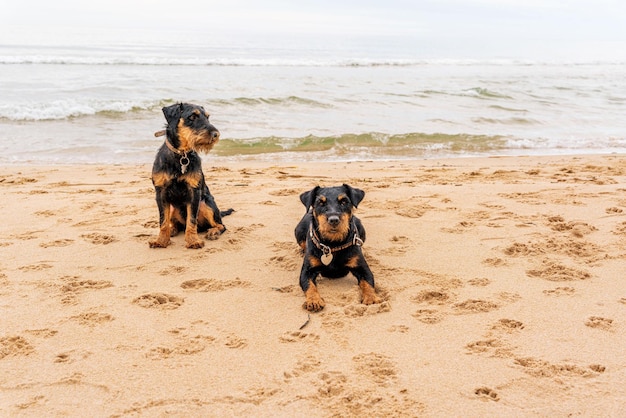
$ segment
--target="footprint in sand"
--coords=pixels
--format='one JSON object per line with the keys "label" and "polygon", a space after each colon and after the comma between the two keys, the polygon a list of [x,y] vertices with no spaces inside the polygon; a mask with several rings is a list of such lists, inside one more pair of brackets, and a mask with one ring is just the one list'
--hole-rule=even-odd
{"label": "footprint in sand", "polygon": [[497,392],[496,392],[490,388],[484,386],[475,389],[474,394],[480,398],[483,399],[491,401],[496,401],[496,402],[500,400],[500,398]]}
{"label": "footprint in sand", "polygon": [[286,380],[306,374],[313,372],[319,369],[321,362],[317,359],[311,356],[307,356],[297,361],[295,367],[290,371],[285,371],[283,374]]}
{"label": "footprint in sand", "polygon": [[347,317],[352,318],[364,316],[369,315],[373,315],[377,314],[391,311],[391,307],[388,301],[384,301],[381,303],[369,305],[357,304],[351,304],[344,307],[344,313]]}
{"label": "footprint in sand", "polygon": [[28,355],[34,352],[34,347],[24,338],[20,336],[9,336],[5,337],[0,337],[0,360],[6,357],[13,356]]}
{"label": "footprint in sand", "polygon": [[54,330],[46,328],[44,329],[40,329],[28,330],[24,331],[30,335],[31,335],[42,338],[49,338],[54,336],[59,333],[58,332],[57,330]]}
{"label": "footprint in sand", "polygon": [[565,266],[555,262],[548,261],[544,261],[542,268],[530,270],[526,270],[526,274],[530,277],[535,277],[551,281],[568,281],[585,280],[591,277],[590,273],[577,269]]}
{"label": "footprint in sand", "polygon": [[408,326],[402,325],[392,325],[386,330],[389,332],[394,333],[398,332],[399,333],[405,333],[409,332],[410,328]]}
{"label": "footprint in sand", "polygon": [[491,301],[485,300],[470,299],[453,305],[453,307],[457,312],[459,314],[468,314],[488,312],[499,308],[501,306],[499,304]]}
{"label": "footprint in sand", "polygon": [[275,196],[299,196],[299,194],[303,192],[301,190],[291,189],[282,189],[278,190],[274,190],[269,192],[270,195]]}
{"label": "footprint in sand", "polygon": [[268,266],[278,266],[281,270],[290,271],[297,271],[300,266],[301,266],[302,262],[301,258],[297,258],[293,255],[278,255],[272,257],[264,263]]}
{"label": "footprint in sand", "polygon": [[156,308],[166,310],[170,310],[179,308],[183,303],[184,299],[180,297],[163,293],[148,293],[150,294],[145,294],[138,297],[133,300],[133,303],[145,308]]}
{"label": "footprint in sand", "polygon": [[158,346],[150,350],[146,355],[146,357],[156,360],[165,359],[178,355],[192,355],[204,351],[207,345],[199,339],[188,339],[179,342],[171,347]]}
{"label": "footprint in sand", "polygon": [[40,243],[39,246],[43,248],[54,247],[63,247],[71,245],[74,241],[75,240],[69,239],[60,239],[53,241],[44,243]]}
{"label": "footprint in sand", "polygon": [[553,289],[545,290],[544,289],[543,293],[549,296],[567,296],[572,295],[575,293],[575,289],[571,287],[565,286],[563,287],[557,287]]}
{"label": "footprint in sand", "polygon": [[514,364],[521,366],[524,372],[536,377],[551,377],[555,378],[570,377],[582,377],[586,378],[596,376],[600,373],[604,372],[605,368],[604,366],[598,364],[594,364],[584,367],[573,364],[567,363],[554,364],[543,360],[530,357],[525,357],[523,358],[517,358],[514,360]]}
{"label": "footprint in sand", "polygon": [[426,212],[428,210],[433,208],[429,205],[425,205],[423,206],[406,206],[396,209],[395,213],[400,216],[409,218],[414,219],[422,217]]}
{"label": "footprint in sand", "polygon": [[[495,338],[489,338],[491,339],[480,340],[469,343],[465,346],[468,351],[468,353],[473,354],[492,352],[494,352],[504,347],[504,343],[500,340]],[[500,355],[495,357],[501,357]]]}
{"label": "footprint in sand", "polygon": [[284,343],[303,342],[315,342],[319,340],[319,335],[310,333],[307,333],[299,331],[293,332],[287,332],[280,337],[279,341]]}
{"label": "footprint in sand", "polygon": [[70,319],[76,321],[80,324],[86,326],[95,326],[107,322],[113,321],[114,317],[110,314],[106,313],[92,312],[87,312],[75,316],[71,316]]}
{"label": "footprint in sand", "polygon": [[470,221],[462,221],[458,223],[453,227],[442,227],[440,231],[450,233],[457,234],[461,234],[466,232],[475,226],[475,223]]}
{"label": "footprint in sand", "polygon": [[397,379],[397,375],[398,373],[396,365],[388,356],[381,354],[372,352],[354,356],[352,360],[354,361],[357,371],[362,375],[372,380],[378,385],[385,386]]}
{"label": "footprint in sand", "polygon": [[397,256],[403,255],[409,250],[411,245],[411,241],[408,237],[404,236],[393,236],[390,240],[393,246],[382,250],[379,252],[384,255]]}
{"label": "footprint in sand", "polygon": [[113,287],[113,282],[104,280],[80,279],[76,278],[68,280],[64,285],[62,285],[60,290],[63,292],[78,292],[87,289],[103,289]]}
{"label": "footprint in sand", "polygon": [[440,322],[444,319],[444,315],[437,310],[427,309],[419,309],[415,313],[411,315],[421,322],[428,324],[435,324]]}
{"label": "footprint in sand", "polygon": [[497,323],[492,326],[492,330],[496,330],[503,331],[510,333],[515,331],[524,329],[524,324],[520,321],[509,319],[500,319]]}
{"label": "footprint in sand", "polygon": [[623,223],[618,224],[614,230],[613,233],[616,235],[626,235],[626,222],[621,222]]}
{"label": "footprint in sand", "polygon": [[60,286],[61,298],[61,303],[71,305],[76,303],[76,300],[79,294],[86,290],[96,290],[108,288],[113,286],[112,282],[100,280],[82,279],[75,276],[67,276],[62,279],[65,283]]}
{"label": "footprint in sand", "polygon": [[20,267],[18,269],[25,272],[32,271],[39,271],[52,268],[53,266],[50,264],[44,263],[40,263],[38,264],[28,265]]}
{"label": "footprint in sand", "polygon": [[450,299],[450,295],[442,291],[438,290],[423,290],[415,296],[411,298],[411,301],[415,303],[426,303],[431,304],[442,305],[446,303]]}
{"label": "footprint in sand", "polygon": [[506,260],[497,257],[495,258],[488,258],[483,260],[482,263],[489,266],[496,267],[506,266],[507,264]]}
{"label": "footprint in sand", "polygon": [[202,292],[216,292],[234,288],[246,288],[250,286],[250,282],[242,280],[240,278],[236,278],[228,281],[223,281],[212,279],[196,279],[183,282],[180,286],[186,290],[192,290]]}
{"label": "footprint in sand", "polygon": [[320,373],[319,378],[321,380],[321,384],[318,385],[318,393],[324,398],[335,397],[341,395],[345,390],[345,386],[348,380],[346,376],[342,373],[338,371],[330,371],[326,372]]}
{"label": "footprint in sand", "polygon": [[478,286],[480,287],[489,286],[487,285],[491,284],[491,280],[487,278],[476,278],[468,280],[468,284],[470,284],[472,286]]}
{"label": "footprint in sand", "polygon": [[234,349],[240,349],[245,348],[248,344],[249,343],[245,339],[232,334],[231,334],[226,337],[226,341],[225,343],[226,347]]}
{"label": "footprint in sand", "polygon": [[585,323],[585,325],[592,328],[596,328],[608,331],[612,330],[613,324],[613,320],[611,319],[595,316],[590,316]]}
{"label": "footprint in sand", "polygon": [[87,234],[83,234],[79,236],[93,244],[99,244],[106,245],[118,241],[114,236],[106,234],[94,233]]}

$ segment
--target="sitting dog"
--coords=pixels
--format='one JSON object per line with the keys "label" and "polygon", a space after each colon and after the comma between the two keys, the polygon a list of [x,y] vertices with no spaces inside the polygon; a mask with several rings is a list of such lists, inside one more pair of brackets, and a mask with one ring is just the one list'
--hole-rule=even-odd
{"label": "sitting dog", "polygon": [[309,311],[314,312],[322,310],[326,304],[317,290],[316,279],[319,274],[328,278],[338,278],[346,276],[350,272],[355,276],[362,293],[362,303],[367,305],[381,302],[380,298],[375,292],[374,277],[362,253],[361,246],[365,240],[365,231],[360,220],[352,212],[362,200],[365,194],[362,190],[344,184],[336,187],[317,187],[300,195],[300,199],[308,211],[295,228],[295,236],[304,253],[304,257],[300,277],[300,285],[305,294],[306,299],[303,307]]}
{"label": "sitting dog", "polygon": [[[200,106],[183,103],[162,108],[167,123],[165,131],[166,139],[158,151],[154,163],[151,177],[156,193],[156,200],[159,213],[160,231],[158,237],[148,244],[153,248],[164,248],[169,245],[171,236],[176,235],[181,230],[185,231],[186,248],[202,248],[205,242],[198,237],[198,232],[207,232],[207,239],[217,239],[225,230],[221,217],[232,213],[233,209],[220,212],[206,184],[198,151],[209,152],[219,140],[220,133],[209,121],[209,114]],[[161,135],[160,131],[154,135]]]}

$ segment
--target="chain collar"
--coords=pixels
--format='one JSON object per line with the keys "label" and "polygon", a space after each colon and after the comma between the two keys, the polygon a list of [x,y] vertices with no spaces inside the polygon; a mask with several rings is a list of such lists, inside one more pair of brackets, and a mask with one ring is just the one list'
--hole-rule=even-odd
{"label": "chain collar", "polygon": [[309,230],[309,234],[314,245],[319,249],[326,255],[334,253],[348,248],[355,245],[358,246],[363,246],[363,240],[359,237],[358,230],[355,225],[353,220],[352,224],[354,228],[354,234],[352,239],[346,243],[340,246],[336,247],[331,247],[322,243],[315,230],[313,226],[313,222],[311,222]]}
{"label": "chain collar", "polygon": [[181,174],[185,174],[190,163],[188,156],[187,158],[187,153],[186,151],[182,151],[174,147],[166,137],[165,142],[165,143],[169,150],[181,156],[180,160],[179,160],[181,167]]}

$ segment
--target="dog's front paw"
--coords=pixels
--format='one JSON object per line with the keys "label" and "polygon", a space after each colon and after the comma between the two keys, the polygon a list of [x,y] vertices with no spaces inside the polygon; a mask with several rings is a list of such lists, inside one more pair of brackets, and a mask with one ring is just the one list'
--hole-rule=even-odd
{"label": "dog's front paw", "polygon": [[365,305],[378,304],[382,302],[383,301],[379,296],[374,293],[371,294],[363,295],[362,299],[362,303]]}
{"label": "dog's front paw", "polygon": [[303,305],[303,308],[311,312],[316,312],[320,311],[324,308],[325,304],[324,300],[321,297],[315,285],[311,283],[311,284],[305,293],[305,297],[306,299]]}
{"label": "dog's front paw", "polygon": [[359,283],[362,293],[362,303],[366,305],[377,304],[382,302],[382,299],[375,293],[375,289],[368,283],[363,280]]}
{"label": "dog's front paw", "polygon": [[199,249],[203,247],[204,245],[204,241],[200,239],[191,239],[186,241],[186,248],[193,249]]}
{"label": "dog's front paw", "polygon": [[318,295],[317,299],[307,299],[303,304],[303,308],[311,312],[318,312],[322,310],[325,306],[325,303],[323,299]]}
{"label": "dog's front paw", "polygon": [[152,248],[166,248],[170,243],[169,237],[168,239],[161,239],[160,237],[155,240],[149,242],[149,247]]}

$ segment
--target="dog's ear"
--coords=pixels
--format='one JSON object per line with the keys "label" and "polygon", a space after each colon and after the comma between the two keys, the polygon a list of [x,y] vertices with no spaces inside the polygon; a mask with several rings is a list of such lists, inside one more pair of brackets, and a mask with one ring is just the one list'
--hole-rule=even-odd
{"label": "dog's ear", "polygon": [[357,208],[359,203],[363,200],[365,193],[362,189],[354,188],[344,183],[343,186],[345,190],[347,195],[350,199],[354,207]]}
{"label": "dog's ear", "polygon": [[173,123],[177,125],[182,113],[183,105],[184,104],[180,103],[161,108],[168,124],[169,125]]}
{"label": "dog's ear", "polygon": [[318,191],[320,187],[316,185],[316,187],[309,191],[305,192],[300,195],[300,199],[304,206],[306,207],[307,211],[313,206]]}

